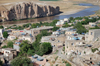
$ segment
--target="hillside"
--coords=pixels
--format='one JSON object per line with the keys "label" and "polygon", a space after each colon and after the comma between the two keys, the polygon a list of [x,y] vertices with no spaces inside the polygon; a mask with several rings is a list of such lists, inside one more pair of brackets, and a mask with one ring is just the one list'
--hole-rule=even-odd
{"label": "hillside", "polygon": [[62,0],[58,1],[46,1],[32,0],[9,0],[11,1],[7,0],[0,0],[0,11],[5,11],[9,10],[9,7],[10,9],[13,5],[23,2],[33,2],[39,4],[46,4],[44,5],[48,4],[47,5],[55,6],[59,6],[60,7],[60,11],[63,12],[62,15],[75,13],[86,8],[89,8],[86,6],[82,6],[74,5],[80,2],[90,2],[91,1],[91,2],[95,0],[89,0],[90,1],[86,0],[64,0],[60,1]]}

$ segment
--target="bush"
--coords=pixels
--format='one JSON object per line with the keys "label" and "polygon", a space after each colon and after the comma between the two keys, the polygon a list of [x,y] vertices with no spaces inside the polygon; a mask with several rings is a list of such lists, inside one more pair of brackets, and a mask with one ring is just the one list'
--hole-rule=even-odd
{"label": "bush", "polygon": [[65,51],[65,47],[63,47],[63,51]]}
{"label": "bush", "polygon": [[94,50],[92,47],[91,49],[93,53],[97,50],[98,50],[98,48],[94,48]]}
{"label": "bush", "polygon": [[7,46],[5,45],[1,48],[7,48]]}
{"label": "bush", "polygon": [[4,65],[3,64],[3,63],[0,59],[0,66]]}
{"label": "bush", "polygon": [[21,56],[17,57],[11,61],[11,66],[33,66],[30,59],[26,57],[22,57]]}
{"label": "bush", "polygon": [[55,59],[55,62],[58,58],[58,55]]}
{"label": "bush", "polygon": [[66,66],[71,66],[71,64],[67,63],[66,62]]}
{"label": "bush", "polygon": [[78,24],[74,25],[74,28],[77,29],[77,33],[82,34],[82,33],[86,33],[88,31],[84,26],[83,27],[81,23],[76,23]]}
{"label": "bush", "polygon": [[7,46],[8,47],[13,48],[13,44],[15,44],[11,41],[8,41]]}
{"label": "bush", "polygon": [[59,27],[55,27],[55,25],[52,30],[55,31],[59,29]]}
{"label": "bush", "polygon": [[6,38],[8,37],[8,32],[4,31],[6,32],[3,32],[3,37]]}

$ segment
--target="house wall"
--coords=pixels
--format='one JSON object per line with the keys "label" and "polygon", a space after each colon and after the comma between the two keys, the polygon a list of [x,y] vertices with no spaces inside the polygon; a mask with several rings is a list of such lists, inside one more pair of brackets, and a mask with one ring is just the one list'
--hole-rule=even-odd
{"label": "house wall", "polygon": [[60,40],[59,41],[64,43],[66,38],[66,36],[60,36],[56,38],[58,39],[56,40]]}
{"label": "house wall", "polygon": [[73,31],[66,31],[65,33],[66,35],[75,34],[77,32]]}
{"label": "house wall", "polygon": [[32,42],[31,37],[24,37],[24,35],[22,39],[25,40],[27,40],[31,42],[31,40]]}
{"label": "house wall", "polygon": [[67,52],[71,50],[75,50],[74,51],[76,50],[76,46],[84,43],[82,42],[84,41],[80,41],[76,40],[77,41],[66,41],[65,44],[65,52]]}
{"label": "house wall", "polygon": [[12,40],[16,39],[16,36],[8,36],[8,40]]}
{"label": "house wall", "polygon": [[85,35],[85,41],[95,41],[99,36],[100,38],[100,29],[98,29],[94,31],[93,30],[89,30],[89,34],[87,35]]}
{"label": "house wall", "polygon": [[40,30],[31,30],[31,34],[34,36],[38,35],[40,32]]}
{"label": "house wall", "polygon": [[4,30],[2,29],[0,29],[0,36],[3,37],[3,34]]}

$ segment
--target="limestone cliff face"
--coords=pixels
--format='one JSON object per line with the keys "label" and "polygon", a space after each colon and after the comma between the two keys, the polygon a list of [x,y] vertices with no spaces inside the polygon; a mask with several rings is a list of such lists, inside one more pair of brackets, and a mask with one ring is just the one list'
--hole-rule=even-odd
{"label": "limestone cliff face", "polygon": [[1,17],[4,17],[3,21],[7,20],[6,21],[17,19],[16,20],[22,19],[29,18],[41,17],[54,15],[59,13],[60,11],[59,12],[59,7],[58,6],[56,7],[51,6],[47,5],[39,5],[32,3],[20,3],[22,4],[18,4],[13,6],[8,10],[4,11],[1,11]]}

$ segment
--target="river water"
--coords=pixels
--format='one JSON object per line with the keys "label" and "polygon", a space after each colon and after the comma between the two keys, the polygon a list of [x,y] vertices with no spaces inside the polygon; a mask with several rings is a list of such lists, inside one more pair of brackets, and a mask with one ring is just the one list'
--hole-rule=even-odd
{"label": "river water", "polygon": [[87,8],[76,13],[68,15],[58,15],[46,17],[38,18],[25,20],[15,21],[13,21],[1,22],[0,25],[6,25],[15,24],[28,23],[38,22],[43,21],[49,21],[57,19],[62,19],[72,17],[78,17],[82,16],[80,17],[87,16],[94,14],[96,13],[94,11],[100,10],[100,7],[96,5],[94,5],[87,3],[81,3],[78,5],[83,6],[91,6],[91,8]]}

